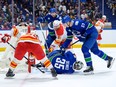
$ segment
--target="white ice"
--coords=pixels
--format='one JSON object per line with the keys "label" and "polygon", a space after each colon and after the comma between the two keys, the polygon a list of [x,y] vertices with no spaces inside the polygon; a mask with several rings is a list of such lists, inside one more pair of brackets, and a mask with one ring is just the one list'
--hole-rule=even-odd
{"label": "white ice", "polygon": [[[5,79],[5,74],[7,73],[4,73],[0,74],[0,87],[115,87],[116,85],[116,59],[114,63],[114,64],[111,69],[106,68],[106,61],[104,61],[96,56],[92,54],[92,58],[94,69],[94,74],[92,75],[84,75],[82,72],[84,68],[85,70],[85,63],[84,63],[84,67],[81,71],[77,71],[73,74],[66,74],[58,75],[57,78],[53,78],[50,73],[42,74],[42,73],[38,71],[31,73],[33,74],[25,73],[16,73],[15,77],[11,79]],[[107,54],[115,58],[116,58],[116,48],[104,48],[100,49],[102,50]],[[76,53],[78,60],[80,60],[84,62],[84,60],[83,56],[80,49],[75,49],[74,52]],[[1,53],[0,55],[2,55]]]}

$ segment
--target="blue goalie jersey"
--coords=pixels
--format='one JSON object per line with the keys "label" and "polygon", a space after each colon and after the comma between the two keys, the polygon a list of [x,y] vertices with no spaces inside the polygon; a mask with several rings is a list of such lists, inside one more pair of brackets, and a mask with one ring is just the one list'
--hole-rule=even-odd
{"label": "blue goalie jersey", "polygon": [[69,51],[62,55],[59,51],[60,50],[58,50],[51,52],[48,56],[48,57],[52,64],[58,74],[70,74],[74,72],[73,65],[75,61],[76,63],[76,59],[72,53],[72,52]]}

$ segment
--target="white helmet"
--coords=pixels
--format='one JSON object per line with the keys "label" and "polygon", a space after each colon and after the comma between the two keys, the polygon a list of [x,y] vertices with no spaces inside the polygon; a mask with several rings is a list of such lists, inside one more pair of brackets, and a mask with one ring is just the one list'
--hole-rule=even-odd
{"label": "white helmet", "polygon": [[61,23],[61,21],[57,20],[56,19],[53,23],[53,27],[56,27],[60,25]]}
{"label": "white helmet", "polygon": [[106,15],[104,15],[101,17],[106,19]]}

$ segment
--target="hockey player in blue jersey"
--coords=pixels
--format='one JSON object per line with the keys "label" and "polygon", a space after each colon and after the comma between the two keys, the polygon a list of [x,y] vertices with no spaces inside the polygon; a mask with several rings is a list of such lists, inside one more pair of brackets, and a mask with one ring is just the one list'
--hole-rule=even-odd
{"label": "hockey player in blue jersey", "polygon": [[48,50],[50,47],[50,46],[52,43],[56,38],[55,33],[53,29],[53,21],[56,20],[61,20],[61,17],[57,14],[57,10],[55,8],[51,8],[49,12],[51,13],[48,13],[45,17],[45,22],[49,23],[48,24],[48,32],[49,32],[47,37],[46,40],[45,46],[46,50],[47,52]]}
{"label": "hockey player in blue jersey", "polygon": [[[67,39],[65,41],[60,47],[62,51],[62,52],[66,50],[66,48],[71,48],[70,45],[72,41],[73,37],[72,30],[71,32],[69,25],[68,27],[66,23],[69,22],[71,22],[71,18],[67,15],[62,18],[62,22],[64,25],[65,26],[66,26],[67,35]],[[67,18],[68,18],[68,19],[67,20]],[[64,50],[64,48],[65,48],[65,49]]]}
{"label": "hockey player in blue jersey", "polygon": [[79,70],[82,69],[83,65],[84,64],[80,61],[77,61],[75,57],[74,56],[71,51],[68,51],[64,53],[65,54],[60,53],[60,50],[56,50],[52,52],[48,55],[48,57],[52,64],[58,75],[59,74],[71,74],[75,72],[75,70]]}
{"label": "hockey player in blue jersey", "polygon": [[86,63],[87,67],[83,72],[89,74],[87,73],[92,73],[94,70],[92,62],[91,55],[89,51],[90,51],[94,54],[98,56],[104,60],[107,61],[107,68],[111,68],[112,65],[114,61],[114,58],[111,57],[106,54],[98,48],[98,45],[96,40],[98,35],[98,33],[95,27],[90,23],[88,21],[76,19],[72,21],[70,21],[70,17],[68,15],[66,18],[66,22],[64,22],[68,25],[66,26],[69,26],[71,31],[72,31],[75,36],[76,34],[76,36],[79,40],[79,41],[83,42],[82,48],[81,49]]}

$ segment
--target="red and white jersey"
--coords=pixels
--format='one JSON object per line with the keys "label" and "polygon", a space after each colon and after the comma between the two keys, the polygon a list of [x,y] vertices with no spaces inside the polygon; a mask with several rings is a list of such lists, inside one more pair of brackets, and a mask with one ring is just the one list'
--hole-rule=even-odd
{"label": "red and white jersey", "polygon": [[59,28],[56,30],[55,31],[56,38],[52,44],[52,45],[54,49],[54,50],[58,49],[61,44],[66,40],[67,36],[66,26],[65,28],[64,25],[61,23]]}
{"label": "red and white jersey", "polygon": [[31,31],[31,33],[28,29],[28,27],[21,27],[23,28],[15,26],[12,28],[12,34],[13,36],[18,38],[18,42],[30,42],[34,43],[39,44],[40,40],[39,40],[37,35],[36,34],[36,33]]}
{"label": "red and white jersey", "polygon": [[95,26],[99,33],[101,33],[104,27],[104,23],[105,24],[103,20],[101,19],[97,21],[95,25]]}
{"label": "red and white jersey", "polygon": [[33,33],[28,33],[24,35],[21,35],[18,41],[19,42],[29,42],[39,44],[40,40],[39,40],[37,35]]}
{"label": "red and white jersey", "polygon": [[29,28],[28,27],[30,26],[13,26],[12,29],[11,35],[18,38],[22,35],[28,33],[29,32]]}

